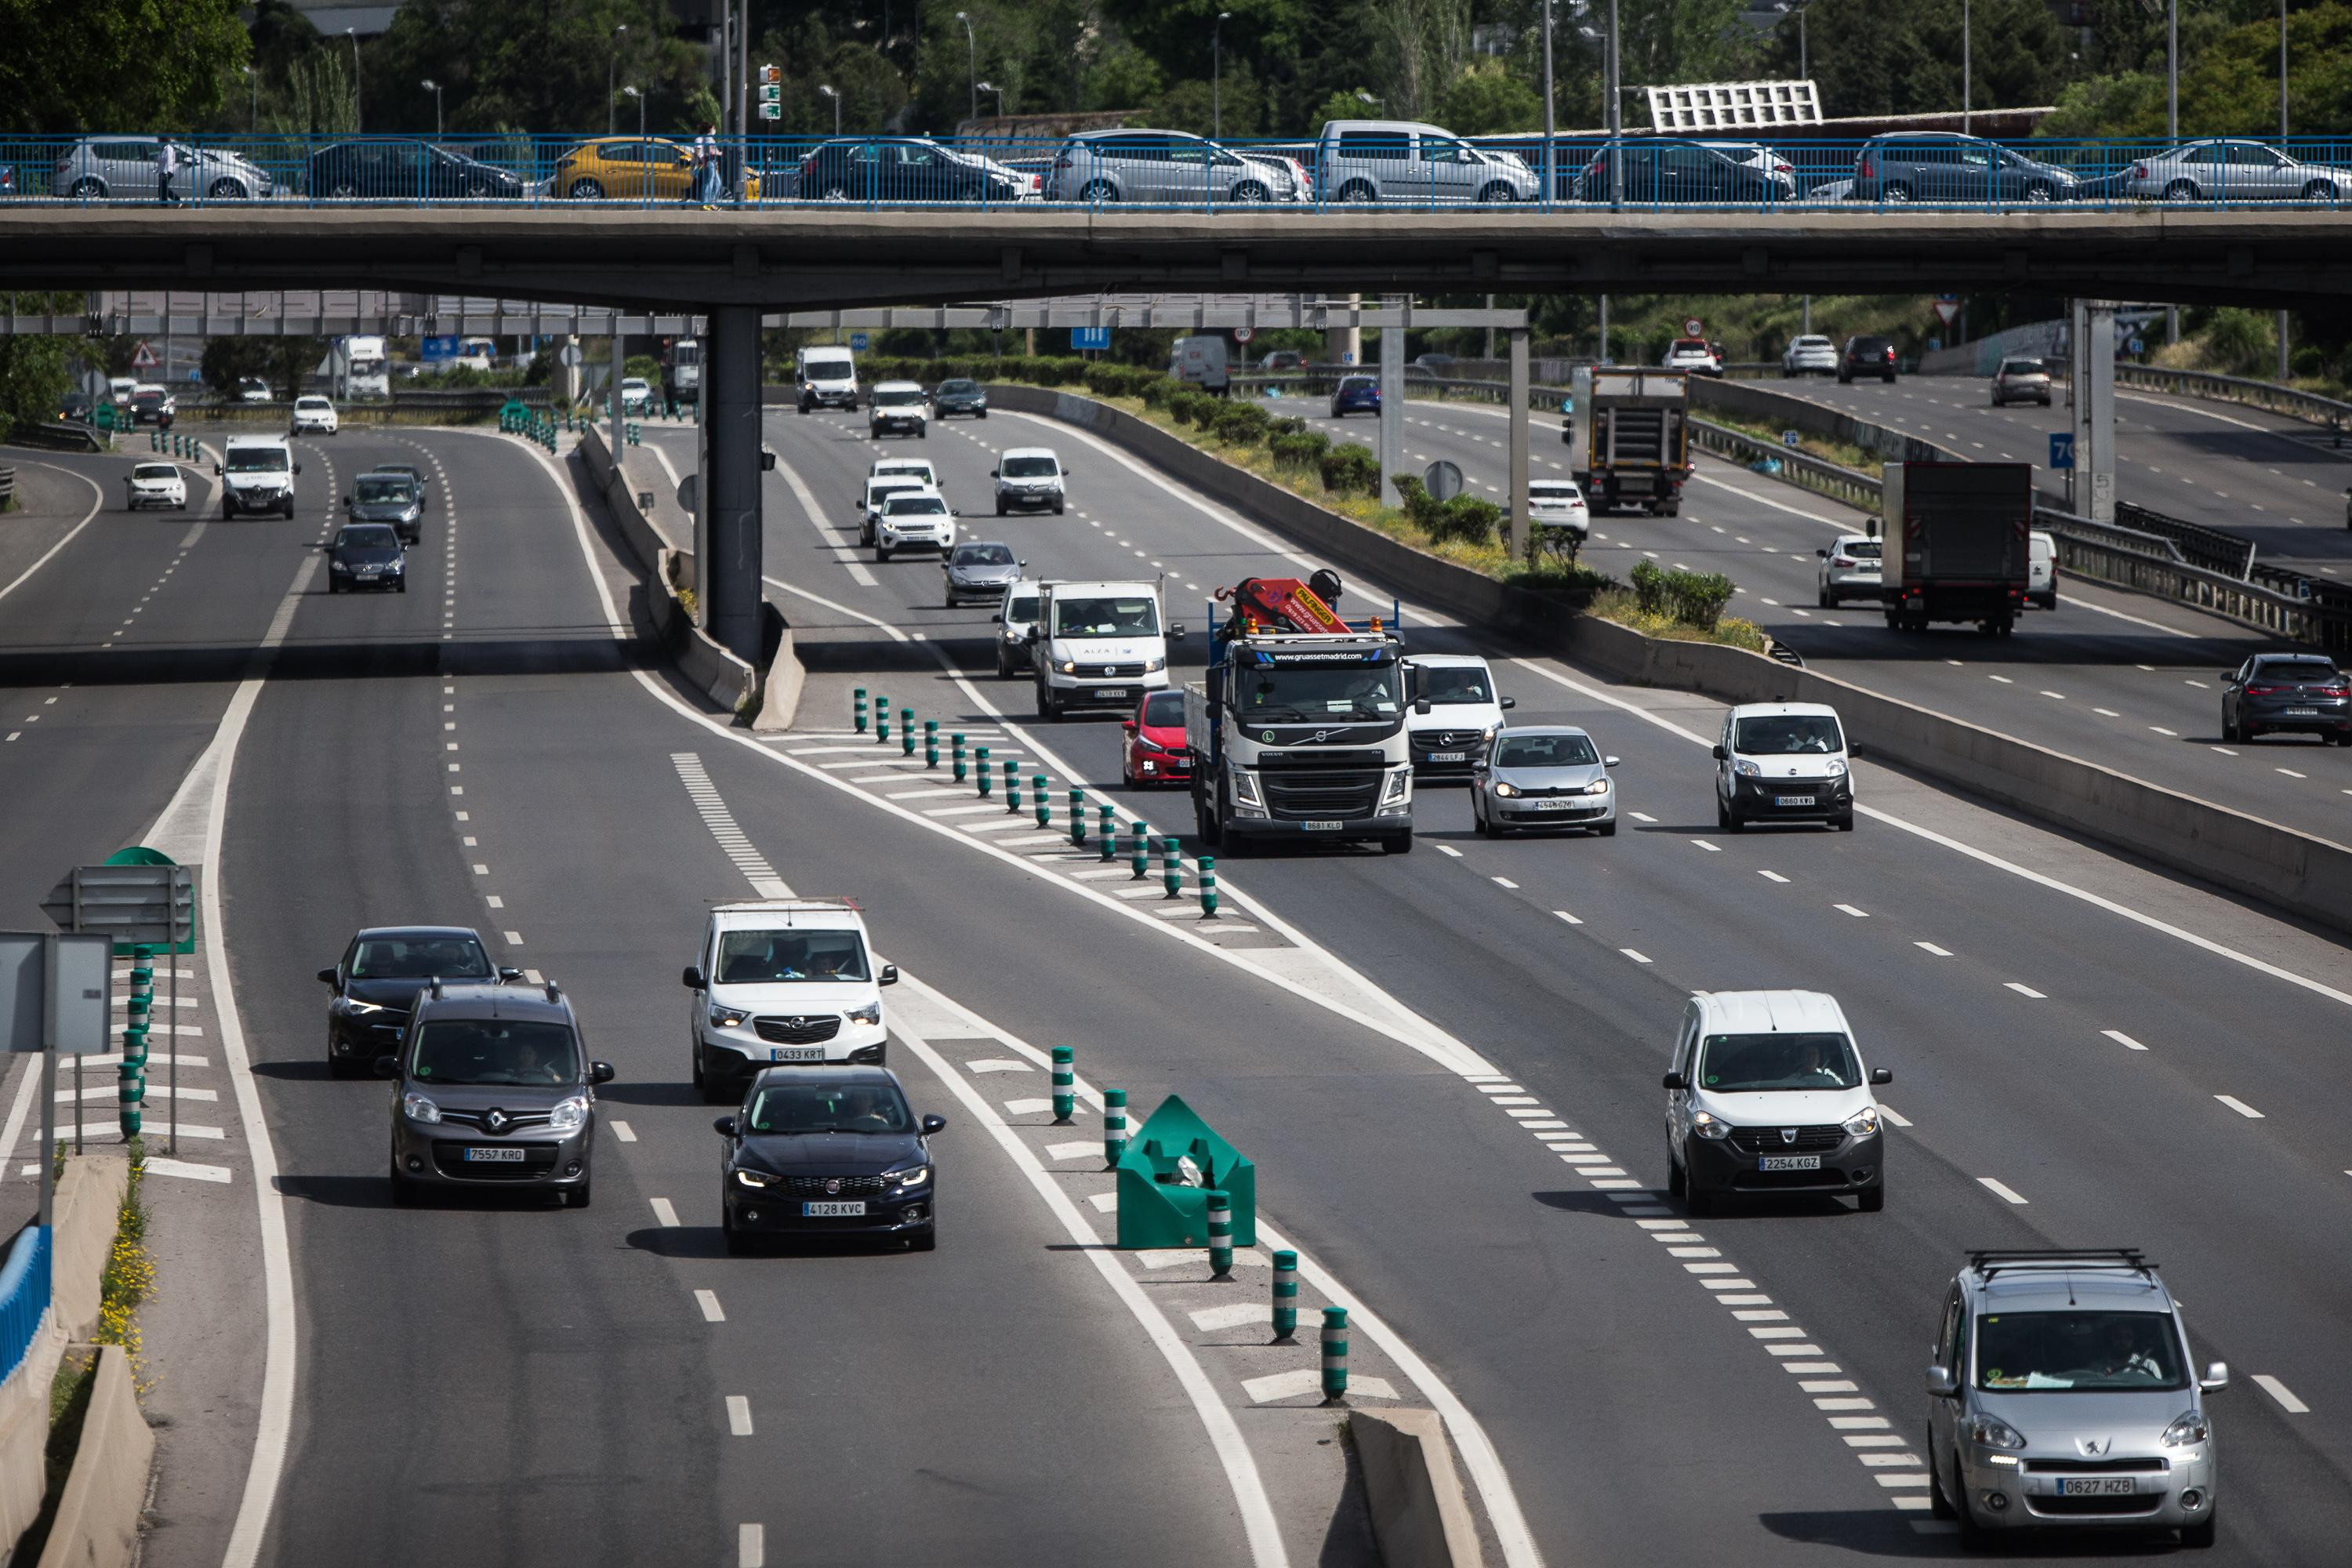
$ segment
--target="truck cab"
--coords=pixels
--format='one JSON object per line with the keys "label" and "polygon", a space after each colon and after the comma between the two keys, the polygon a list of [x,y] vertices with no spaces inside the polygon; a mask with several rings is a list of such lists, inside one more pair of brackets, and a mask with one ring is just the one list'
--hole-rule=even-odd
{"label": "truck cab", "polygon": [[1068,710],[1078,708],[1131,709],[1146,691],[1168,688],[1168,637],[1184,636],[1184,626],[1163,623],[1158,584],[1139,581],[1107,582],[1048,581],[1039,584],[1038,617],[1026,635],[1034,663],[1037,715],[1058,721]]}
{"label": "truck cab", "polygon": [[834,407],[856,412],[859,399],[853,352],[846,348],[826,346],[800,349],[796,363],[798,412],[804,416],[820,407]]}

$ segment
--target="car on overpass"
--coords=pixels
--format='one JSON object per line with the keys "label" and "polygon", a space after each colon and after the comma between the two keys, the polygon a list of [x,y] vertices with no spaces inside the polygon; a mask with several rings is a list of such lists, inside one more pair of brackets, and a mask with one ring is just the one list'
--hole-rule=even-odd
{"label": "car on overpass", "polygon": [[1517,153],[1481,148],[1440,127],[1413,121],[1333,120],[1322,126],[1315,149],[1315,184],[1323,200],[1333,204],[1385,203],[1430,205],[1500,205],[1537,200],[1541,180]]}
{"label": "car on overpass", "polygon": [[1839,352],[1830,338],[1819,334],[1803,334],[1790,341],[1781,355],[1782,376],[1790,378],[1815,374],[1835,374],[1839,368]]}
{"label": "car on overpass", "polygon": [[1617,165],[1622,201],[1645,205],[1783,203],[1794,198],[1793,178],[1782,170],[1751,162],[1693,140],[1628,140],[1596,151],[1583,170],[1577,198],[1590,204],[1611,200],[1612,164]]}
{"label": "car on overpass", "polygon": [[2080,182],[2074,174],[2055,164],[2037,161],[1993,142],[1959,132],[1915,132],[1873,137],[1864,142],[1856,154],[1850,200],[1901,205],[1915,203],[1983,206],[2052,203],[2076,199]]}
{"label": "car on overpass", "polygon": [[2242,139],[2205,139],[2140,157],[2129,169],[2124,187],[2130,198],[2183,203],[2203,201],[2237,202],[2263,201],[2336,202],[2352,193],[2352,171],[2304,162],[2258,142]]}
{"label": "car on overpass", "polygon": [[[51,173],[51,195],[85,201],[117,199],[153,202],[159,193],[158,152],[163,141],[153,136],[108,135],[82,138],[58,154]],[[184,198],[193,195],[214,201],[254,200],[272,196],[276,185],[268,171],[242,156],[217,147],[196,147],[174,141],[177,161],[174,190]]]}
{"label": "car on overpass", "polygon": [[817,145],[800,160],[795,190],[802,200],[893,204],[1003,204],[1020,202],[1029,193],[1026,179],[959,155],[926,137],[869,137],[832,141]]}
{"label": "car on overpass", "polygon": [[2221,725],[2224,740],[2240,744],[2266,733],[2308,733],[2340,746],[2352,746],[2352,688],[2346,674],[2326,654],[2259,654],[2225,674],[2221,703]]}
{"label": "car on overpass", "polygon": [[1145,129],[1121,130],[1074,133],[1058,149],[1043,191],[1046,200],[1098,205],[1123,203],[1179,205],[1301,203],[1312,199],[1302,166],[1286,157],[1240,155],[1212,141],[1183,132]]}
{"label": "car on overpass", "polygon": [[305,191],[314,200],[514,200],[528,194],[524,182],[505,168],[423,141],[372,138],[331,143],[311,153],[306,172]]}
{"label": "car on overpass", "polygon": [[713,1126],[726,1143],[720,1177],[722,1232],[730,1254],[745,1254],[758,1237],[861,1237],[901,1243],[913,1251],[929,1251],[936,1246],[936,1170],[927,1141],[947,1126],[941,1115],[915,1115],[896,1076],[879,1066],[765,1069],[754,1077],[736,1113],[717,1117]]}
{"label": "car on overpass", "polygon": [[[607,137],[586,140],[567,150],[555,162],[548,186],[551,195],[572,200],[687,201],[693,186],[694,163],[688,148],[660,138]],[[761,184],[758,174],[744,174],[744,200],[759,201]]]}

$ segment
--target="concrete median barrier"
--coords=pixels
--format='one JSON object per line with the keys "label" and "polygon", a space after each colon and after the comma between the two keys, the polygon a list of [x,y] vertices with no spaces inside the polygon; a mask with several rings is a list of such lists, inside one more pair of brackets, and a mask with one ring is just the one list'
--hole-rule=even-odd
{"label": "concrete median barrier", "polygon": [[2352,847],[2292,829],[1829,677],[1723,645],[1655,638],[1588,616],[1566,599],[1512,587],[1410,546],[1216,458],[1122,410],[1069,393],[998,383],[988,389],[995,407],[1050,416],[1087,429],[1349,572],[1411,587],[1414,600],[1479,627],[1509,632],[1630,683],[1697,691],[1727,702],[1805,700],[1836,705],[1858,752],[1992,800],[2048,825],[2096,840],[2341,931],[2352,932]]}
{"label": "concrete median barrier", "polygon": [[101,1279],[118,1230],[120,1210],[129,1184],[129,1157],[121,1151],[96,1151],[69,1160],[56,1191],[54,1210],[54,1305],[58,1330],[71,1342],[87,1342],[99,1321]]}
{"label": "concrete median barrier", "polygon": [[1485,1561],[1475,1521],[1446,1442],[1442,1420],[1433,1411],[1412,1409],[1359,1411],[1349,1414],[1349,1431],[1360,1466],[1374,1535],[1384,1568],[1477,1568]]}
{"label": "concrete median barrier", "polygon": [[120,1346],[100,1346],[79,1441],[37,1568],[126,1568],[138,1555],[140,1520],[146,1500],[155,1440],[139,1408],[128,1357]]}

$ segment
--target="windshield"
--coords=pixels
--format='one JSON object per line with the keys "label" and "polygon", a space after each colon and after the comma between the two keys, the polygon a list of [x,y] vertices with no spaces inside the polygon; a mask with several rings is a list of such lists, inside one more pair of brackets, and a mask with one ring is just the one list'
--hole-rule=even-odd
{"label": "windshield", "polygon": [[2252,679],[2288,681],[2305,684],[2331,684],[2341,679],[2335,666],[2325,659],[2278,659],[2258,662],[2252,673]]}
{"label": "windshield", "polygon": [[1057,598],[1053,635],[1059,637],[1145,637],[1160,635],[1156,601],[1145,596],[1114,597]]}
{"label": "windshield", "polygon": [[2007,376],[2039,374],[2044,374],[2044,366],[2037,361],[2020,360],[2007,362],[2002,365],[2000,374]]}
{"label": "windshield", "polygon": [[924,401],[924,395],[919,388],[889,389],[877,389],[874,395],[874,401],[877,405],[886,406],[901,406],[916,405]]}
{"label": "windshield", "polygon": [[163,464],[142,464],[135,467],[132,478],[141,480],[169,480],[179,477],[176,466]]}
{"label": "windshield", "polygon": [[870,978],[862,940],[855,930],[735,930],[722,934],[714,983],[723,984],[749,984],[809,981],[865,981]]}
{"label": "windshield", "polygon": [[354,981],[394,979],[481,979],[491,975],[490,964],[478,942],[468,936],[438,936],[433,937],[370,939],[360,942],[349,967],[349,977]]}
{"label": "windshield", "polygon": [[1735,752],[1750,756],[1809,754],[1813,755],[1834,754],[1843,749],[1842,734],[1834,716],[1796,714],[1755,717],[1739,720],[1735,727]]}
{"label": "windshield", "polygon": [[1423,694],[1433,705],[1472,705],[1490,703],[1494,700],[1490,677],[1486,668],[1474,667],[1422,667],[1417,672]]}
{"label": "windshield", "polygon": [[808,379],[842,379],[850,377],[854,372],[850,355],[844,353],[836,356],[810,356],[803,361],[803,374]]}
{"label": "windshield", "polygon": [[2186,1384],[2179,1339],[2168,1313],[2071,1309],[2063,1310],[1982,1314],[1976,1321],[1977,1387],[1990,1391],[2015,1392],[2055,1391],[2123,1392],[2182,1388]]}
{"label": "windshield", "polygon": [[1836,548],[1835,553],[1869,561],[1882,560],[1882,543],[1878,539],[1864,537],[1842,540]]}
{"label": "windshield", "polygon": [[921,489],[925,486],[919,478],[911,476],[900,476],[888,479],[869,481],[868,490],[869,501],[877,505],[890,494]]}
{"label": "windshield", "polygon": [[1558,482],[1536,482],[1529,485],[1529,492],[1531,500],[1571,503],[1580,499],[1578,490],[1572,483]]}
{"label": "windshield", "polygon": [[1499,768],[1533,768],[1590,766],[1600,761],[1590,739],[1582,735],[1506,735],[1500,742],[1494,764]]}
{"label": "windshield", "polygon": [[563,1023],[495,1019],[454,1019],[430,1022],[424,1026],[415,1052],[413,1074],[418,1080],[455,1086],[561,1085],[577,1082],[581,1077],[578,1053],[572,1028]]}
{"label": "windshield", "polygon": [[1366,721],[1394,719],[1402,711],[1400,667],[1390,664],[1340,668],[1279,666],[1237,671],[1236,694],[1239,719],[1243,723],[1319,721],[1335,717]]}
{"label": "windshield", "polygon": [[387,524],[346,526],[339,531],[335,543],[338,550],[396,550],[399,544],[395,531]]}
{"label": "windshield", "polygon": [[1005,458],[1001,467],[1002,476],[1007,478],[1051,478],[1058,472],[1055,458],[1045,456],[1042,457],[1018,457]]}
{"label": "windshield", "polygon": [[860,1133],[903,1133],[912,1130],[913,1119],[899,1089],[887,1083],[838,1084],[784,1082],[762,1089],[753,1099],[747,1131],[762,1134]]}
{"label": "windshield", "polygon": [[290,458],[287,449],[278,447],[231,448],[227,454],[226,469],[232,473],[273,472],[284,473],[289,469]]}
{"label": "windshield", "polygon": [[1014,596],[1009,599],[1003,613],[1007,623],[1022,623],[1034,622],[1038,613],[1038,596],[1033,594]]}
{"label": "windshield", "polygon": [[297,406],[305,410],[310,411],[330,408],[331,405],[326,397],[311,395],[297,398]]}
{"label": "windshield", "polygon": [[926,484],[930,482],[933,476],[929,463],[922,460],[896,459],[877,462],[870,471],[870,478],[884,478],[911,479]]}
{"label": "windshield", "polygon": [[1140,722],[1146,726],[1162,728],[1181,728],[1184,723],[1183,695],[1180,692],[1156,692],[1146,699]]}
{"label": "windshield", "polygon": [[1672,352],[1678,353],[1706,354],[1712,352],[1709,345],[1705,340],[1685,338],[1675,340]]}
{"label": "windshield", "polygon": [[1698,1069],[1697,1085],[1712,1092],[1724,1093],[1850,1089],[1861,1084],[1860,1068],[1850,1042],[1840,1033],[1778,1033],[1710,1036],[1706,1038]]}
{"label": "windshield", "polygon": [[1370,377],[1348,377],[1342,381],[1339,387],[1340,392],[1377,392],[1377,383]]}
{"label": "windshield", "polygon": [[356,500],[359,504],[394,503],[407,500],[410,483],[404,479],[377,479],[362,477],[356,483]]}
{"label": "windshield", "polygon": [[952,559],[957,565],[1000,566],[1013,564],[1015,558],[1008,546],[997,543],[961,545],[955,552]]}
{"label": "windshield", "polygon": [[937,390],[941,394],[967,394],[978,391],[977,384],[968,379],[950,379],[940,383]]}
{"label": "windshield", "polygon": [[895,494],[887,499],[885,505],[887,512],[893,517],[914,515],[944,515],[948,510],[943,500],[934,495],[910,494]]}

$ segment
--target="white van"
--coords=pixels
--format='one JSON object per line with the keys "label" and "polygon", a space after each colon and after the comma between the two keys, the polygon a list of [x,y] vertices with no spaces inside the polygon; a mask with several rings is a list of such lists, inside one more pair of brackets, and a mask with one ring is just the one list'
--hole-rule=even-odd
{"label": "white van", "polygon": [[869,438],[877,441],[887,433],[927,438],[929,408],[928,394],[919,384],[904,381],[877,383],[869,400]]}
{"label": "white van", "polygon": [[710,910],[695,962],[683,971],[683,984],[690,991],[689,1034],[693,1082],[708,1101],[725,1102],[739,1099],[753,1075],[770,1065],[786,1063],[886,1064],[887,1036],[878,988],[898,982],[896,966],[874,963],[862,916],[846,901],[778,899],[720,904]]}
{"label": "white van", "polygon": [[2035,529],[2029,533],[2030,553],[2028,603],[2042,609],[2054,611],[2058,604],[2055,574],[2056,542],[2053,533]]}
{"label": "white van", "polygon": [[1169,375],[1207,392],[1223,394],[1229,390],[1228,343],[1223,336],[1202,335],[1180,338],[1172,344]]}
{"label": "white van", "polygon": [[1050,509],[1056,516],[1064,513],[1066,506],[1065,481],[1067,474],[1052,447],[1011,447],[1003,452],[990,475],[995,482],[995,513],[1001,517],[1012,510]]}
{"label": "white van", "polygon": [[1184,636],[1182,625],[1166,626],[1161,617],[1159,585],[1152,582],[1041,582],[1037,618],[1026,634],[1034,670],[1037,714],[1058,721],[1071,708],[1132,708],[1146,691],[1168,688],[1168,637]]}
{"label": "white van", "polygon": [[854,413],[858,405],[859,395],[852,351],[840,347],[809,347],[799,350],[796,359],[799,412],[804,416],[818,407],[838,407]]}
{"label": "white van", "polygon": [[289,520],[295,515],[295,478],[301,470],[293,458],[290,442],[285,437],[239,435],[225,437],[223,462],[215,465],[215,473],[223,479],[222,502],[224,519],[234,519],[244,513],[276,512]]}
{"label": "white van", "polygon": [[1819,821],[1846,832],[1854,826],[1854,794],[1846,738],[1834,708],[1807,703],[1761,703],[1729,709],[1712,752],[1716,763],[1718,826],[1736,833],[1757,820]]}

